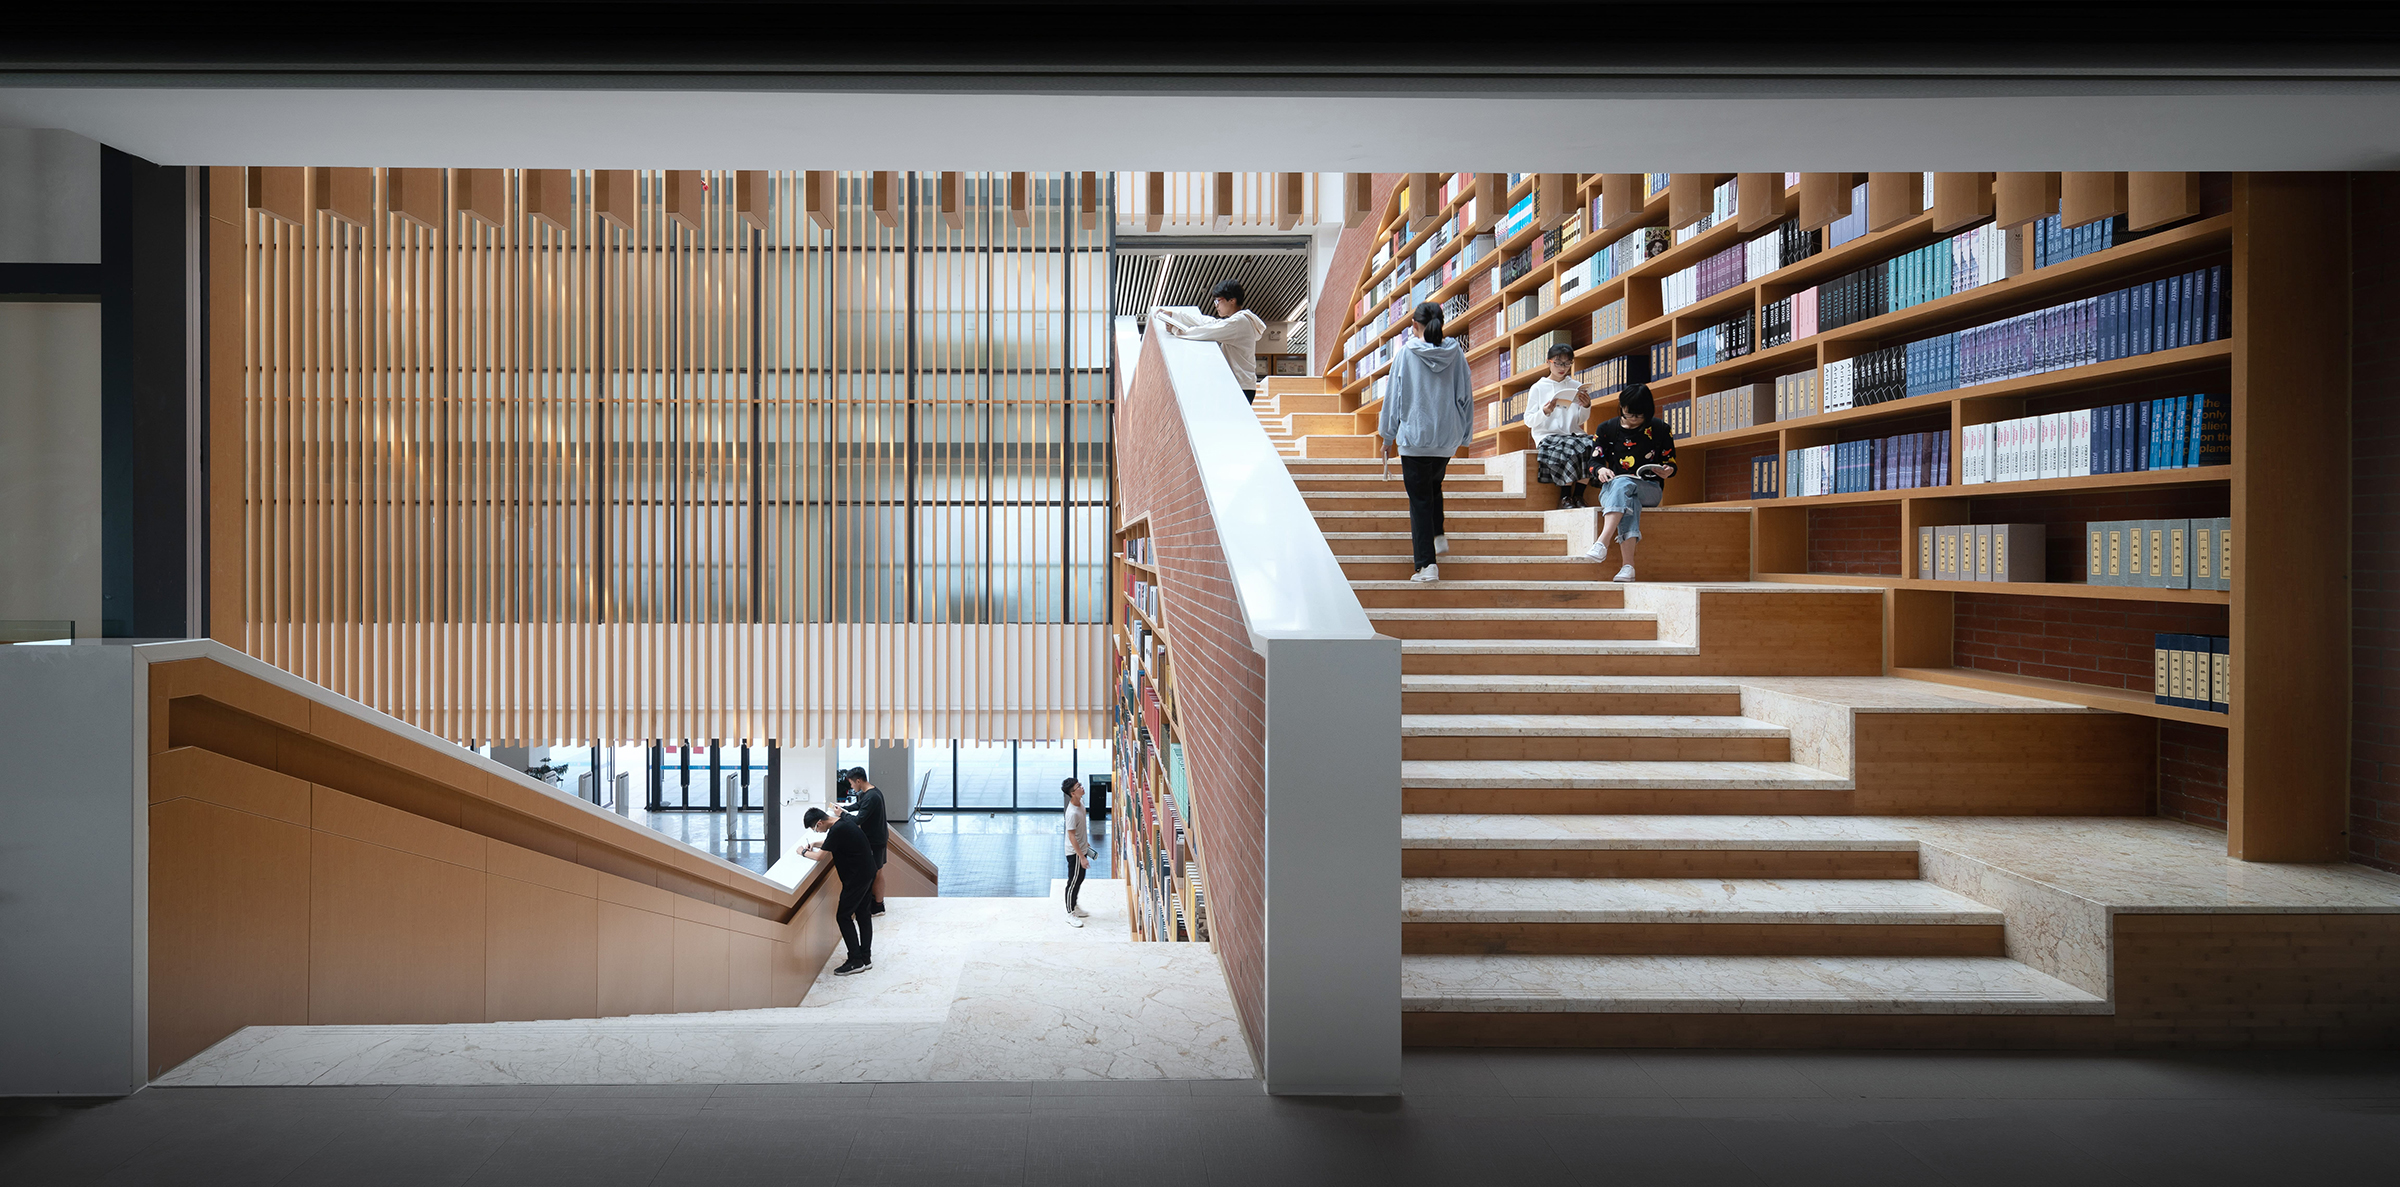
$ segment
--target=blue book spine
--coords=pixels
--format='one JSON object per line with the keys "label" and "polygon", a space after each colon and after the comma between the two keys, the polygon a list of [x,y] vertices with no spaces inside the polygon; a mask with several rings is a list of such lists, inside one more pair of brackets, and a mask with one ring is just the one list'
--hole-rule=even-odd
{"label": "blue book spine", "polygon": [[2101,299],[2100,344],[2100,357],[2104,362],[2118,358],[2114,337],[2117,320],[2115,294],[2105,294]]}
{"label": "blue book spine", "polygon": [[2186,327],[2183,341],[2187,345],[2196,345],[2206,340],[2207,315],[2203,305],[2206,299],[2207,275],[2205,270],[2196,270],[2182,278],[2184,290],[2184,308]]}
{"label": "blue book spine", "polygon": [[2100,474],[2117,472],[2117,458],[2115,452],[2118,440],[2116,407],[2110,406],[2095,409],[2093,419],[2098,437],[2093,450],[2094,472]]}
{"label": "blue book spine", "polygon": [[2208,310],[2208,341],[2219,341],[2225,338],[2229,329],[2225,324],[2225,265],[2213,265],[2208,270],[2209,289]]}
{"label": "blue book spine", "polygon": [[2184,320],[2184,299],[2185,292],[2181,276],[2167,280],[2165,341],[2166,349],[2174,349],[2187,344],[2183,338]]}
{"label": "blue book spine", "polygon": [[2147,326],[2150,292],[2150,286],[2135,286],[2131,291],[2130,346],[2129,355],[2139,355],[2149,352]]}
{"label": "blue book spine", "polygon": [[2133,471],[2145,471],[2151,469],[2149,458],[2150,431],[2155,401],[2141,401],[2134,405],[2134,415],[2131,425],[2132,431],[2129,446],[2131,453],[2132,463],[2128,468]]}
{"label": "blue book spine", "polygon": [[2195,394],[2186,397],[2186,438],[2184,450],[2185,465],[2191,467],[2205,465],[2203,446],[2207,396]]}
{"label": "blue book spine", "polygon": [[2189,440],[2190,396],[2171,397],[2173,413],[2165,445],[2168,462],[2167,468],[2185,468],[2190,464],[2186,452]]}
{"label": "blue book spine", "polygon": [[2226,395],[2207,394],[2196,397],[2199,407],[2199,424],[2195,433],[2197,465],[2206,466],[2229,465],[2231,460],[2230,445],[2229,405]]}

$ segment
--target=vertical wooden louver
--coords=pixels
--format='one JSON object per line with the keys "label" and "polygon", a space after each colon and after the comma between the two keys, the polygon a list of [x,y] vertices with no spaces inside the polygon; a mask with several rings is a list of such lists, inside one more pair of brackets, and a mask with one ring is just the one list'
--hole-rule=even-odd
{"label": "vertical wooden louver", "polygon": [[1105,736],[1109,409],[1107,228],[1080,230],[1068,175],[960,174],[961,225],[948,225],[933,175],[887,174],[879,210],[870,174],[705,173],[680,192],[659,172],[498,171],[502,207],[485,206],[485,181],[412,170],[359,226],[318,211],[294,223],[253,212],[244,228],[242,309],[219,309],[243,324],[241,411],[243,648],[265,660],[451,739],[520,742],[750,737],[799,744],[854,738],[1076,739]]}

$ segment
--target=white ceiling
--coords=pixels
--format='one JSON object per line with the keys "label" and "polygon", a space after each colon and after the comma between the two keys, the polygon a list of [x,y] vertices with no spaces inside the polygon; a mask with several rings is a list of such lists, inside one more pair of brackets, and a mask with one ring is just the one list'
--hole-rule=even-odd
{"label": "white ceiling", "polygon": [[2400,82],[2381,80],[2006,80],[1761,79],[1663,84],[1624,80],[1556,83],[1530,96],[1471,82],[1446,95],[1367,93],[1387,87],[1325,79],[1280,93],[1163,93],[1164,89],[1062,88],[1057,94],[915,89],[877,93],[792,90],[441,88],[23,85],[23,75],[0,83],[0,126],[64,128],[162,164],[640,168],[843,168],[1408,171],[1493,168],[1519,171],[2400,169]]}

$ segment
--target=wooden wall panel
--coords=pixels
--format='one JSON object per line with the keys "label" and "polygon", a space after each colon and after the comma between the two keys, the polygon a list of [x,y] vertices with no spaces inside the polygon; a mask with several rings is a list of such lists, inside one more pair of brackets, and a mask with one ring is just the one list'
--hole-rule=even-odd
{"label": "wooden wall panel", "polygon": [[675,1007],[675,921],[671,916],[603,900],[596,905],[599,924],[597,951],[598,1014],[605,1017],[674,1012]]}
{"label": "wooden wall panel", "polygon": [[593,897],[495,875],[487,879],[488,920],[485,935],[485,1021],[585,1018],[598,1015],[598,902]]}
{"label": "wooden wall panel", "polygon": [[1994,215],[1993,173],[1936,173],[1933,199],[1934,221],[1933,229],[1938,233],[1947,233],[1970,227]]}
{"label": "wooden wall panel", "polygon": [[[501,171],[387,170],[389,209],[353,226],[319,210],[289,224],[248,210],[242,172],[211,210],[238,231],[212,293],[212,476],[211,630],[257,657],[461,743],[546,744],[723,738],[798,745],[861,737],[1080,739],[1104,734],[1106,490],[1077,489],[1087,508],[1059,507],[1070,456],[1106,444],[1106,264],[1097,175],[957,174],[951,210],[913,174]],[[950,509],[963,496],[1016,505],[979,535]],[[956,251],[985,253],[988,276],[948,267]],[[990,461],[958,459],[962,423]],[[962,573],[987,573],[975,595],[954,595]]]}
{"label": "wooden wall panel", "polygon": [[313,1024],[448,1023],[485,1021],[486,879],[483,871],[319,831],[312,835],[309,1021]]}
{"label": "wooden wall panel", "polygon": [[2127,174],[2128,229],[2134,231],[2148,230],[2199,217],[2201,210],[2201,189],[2199,173],[2135,172]]}
{"label": "wooden wall panel", "polygon": [[1739,211],[1739,229],[1747,234],[1762,231],[1779,223],[1790,215],[1790,196],[1783,173],[1743,173],[1737,177],[1737,195]]}
{"label": "wooden wall panel", "polygon": [[1807,230],[1825,227],[1851,213],[1855,175],[1847,173],[1803,173],[1799,187],[1799,220],[1801,229]]}
{"label": "wooden wall panel", "polygon": [[2058,213],[2061,194],[2060,174],[2055,173],[2016,172],[1995,174],[1995,219],[2003,228],[2015,228]]}
{"label": "wooden wall panel", "polygon": [[725,928],[678,917],[673,923],[673,1010],[677,1012],[715,1011],[731,1008],[730,940]]}
{"label": "wooden wall panel", "polygon": [[1924,174],[1916,172],[1869,173],[1869,215],[1867,227],[1870,232],[1887,230],[1914,218],[1926,209],[1926,196],[1923,192]]}
{"label": "wooden wall panel", "polygon": [[196,798],[173,798],[150,808],[149,1074],[158,1076],[245,1025],[305,1025],[309,1020],[309,834],[306,826],[237,810]]}

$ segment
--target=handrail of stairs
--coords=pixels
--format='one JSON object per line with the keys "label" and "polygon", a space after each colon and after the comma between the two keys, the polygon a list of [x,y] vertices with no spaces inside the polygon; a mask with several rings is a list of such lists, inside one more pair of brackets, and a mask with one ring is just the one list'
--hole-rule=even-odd
{"label": "handrail of stairs", "polygon": [[1271,1093],[1385,1096],[1399,1092],[1400,933],[1392,907],[1400,892],[1400,653],[1398,641],[1377,634],[1285,464],[1246,403],[1217,345],[1140,332],[1133,318],[1117,319],[1115,360],[1121,389],[1116,438],[1121,519],[1149,516],[1192,778],[1193,818],[1208,856],[1212,922],[1230,988]]}

